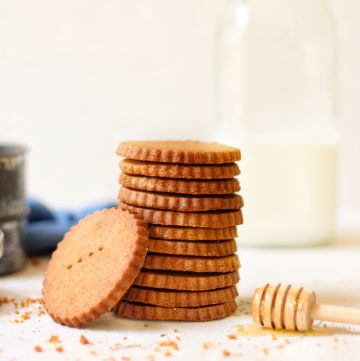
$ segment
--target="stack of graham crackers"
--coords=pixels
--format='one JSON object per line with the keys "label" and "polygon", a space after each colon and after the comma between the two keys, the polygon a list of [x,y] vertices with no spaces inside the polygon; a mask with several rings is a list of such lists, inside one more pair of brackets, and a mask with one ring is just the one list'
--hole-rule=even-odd
{"label": "stack of graham crackers", "polygon": [[239,149],[215,143],[207,143],[191,141],[148,141],[146,142],[124,142],[119,145],[117,154],[126,158],[119,164],[122,171],[120,178],[119,207],[137,214],[148,223],[150,242],[144,265],[135,282],[115,308],[115,313],[120,317],[143,319],[201,321],[223,318],[231,314],[235,309],[236,285],[239,280],[238,270],[240,265],[236,252],[236,225],[242,223],[242,197],[234,192],[240,191],[239,181],[235,178],[240,172],[235,162],[241,159]]}

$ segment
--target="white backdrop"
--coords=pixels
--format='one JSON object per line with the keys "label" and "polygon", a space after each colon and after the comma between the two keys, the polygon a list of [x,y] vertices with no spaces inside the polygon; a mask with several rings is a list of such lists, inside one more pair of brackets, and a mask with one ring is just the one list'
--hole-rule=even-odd
{"label": "white backdrop", "polygon": [[[118,142],[125,139],[158,138],[183,138],[216,139],[216,126],[214,122],[213,75],[213,39],[215,26],[222,0],[106,0],[59,0],[0,0],[0,141],[16,141],[26,143],[30,148],[28,167],[28,193],[40,197],[52,205],[78,207],[93,201],[115,198],[117,192],[118,160],[114,154]],[[339,201],[346,206],[360,205],[360,171],[358,166],[360,159],[360,146],[358,141],[360,109],[358,98],[360,83],[360,53],[358,45],[360,30],[360,2],[356,0],[330,0],[337,20],[340,48],[339,92],[341,132]]]}

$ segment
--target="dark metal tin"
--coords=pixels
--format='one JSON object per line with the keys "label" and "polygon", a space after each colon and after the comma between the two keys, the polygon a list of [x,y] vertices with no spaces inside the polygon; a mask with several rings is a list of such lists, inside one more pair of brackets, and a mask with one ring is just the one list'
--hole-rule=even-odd
{"label": "dark metal tin", "polygon": [[0,222],[0,228],[4,234],[3,245],[3,254],[0,260],[0,275],[12,273],[20,270],[25,266],[26,256],[23,247],[23,240],[25,220],[14,220],[10,221]]}
{"label": "dark metal tin", "polygon": [[25,199],[25,180],[24,169],[26,148],[20,145],[0,144],[0,221],[25,217],[28,212]]}
{"label": "dark metal tin", "polygon": [[0,260],[0,275],[14,272],[23,268],[26,258],[23,246],[24,225],[26,216],[28,212],[25,195],[25,158],[26,148],[20,145],[8,144],[0,144],[0,229],[3,233],[3,255]]}

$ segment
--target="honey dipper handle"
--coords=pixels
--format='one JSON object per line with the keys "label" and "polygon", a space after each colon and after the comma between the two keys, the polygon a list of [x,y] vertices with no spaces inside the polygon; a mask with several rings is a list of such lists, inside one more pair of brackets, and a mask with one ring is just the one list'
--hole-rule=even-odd
{"label": "honey dipper handle", "polygon": [[360,325],[360,309],[334,306],[328,305],[314,304],[311,309],[311,316],[310,314],[311,319],[316,320],[345,323]]}

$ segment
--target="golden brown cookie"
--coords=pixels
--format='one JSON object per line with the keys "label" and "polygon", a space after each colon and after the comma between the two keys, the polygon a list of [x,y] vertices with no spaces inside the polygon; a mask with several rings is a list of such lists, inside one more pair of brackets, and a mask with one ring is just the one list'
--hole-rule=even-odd
{"label": "golden brown cookie", "polygon": [[241,210],[235,211],[211,212],[182,212],[168,211],[136,207],[127,204],[123,202],[119,202],[119,207],[137,214],[148,223],[164,225],[211,228],[224,228],[237,225],[243,222],[242,214]]}
{"label": "golden brown cookie", "polygon": [[172,308],[148,305],[126,302],[120,302],[116,307],[114,312],[117,317],[124,318],[147,320],[162,320],[185,321],[209,321],[224,318],[231,315],[236,309],[236,305],[235,301],[229,301],[231,302],[221,304],[202,307],[182,307]]}
{"label": "golden brown cookie", "polygon": [[231,239],[237,237],[237,227],[217,228],[198,228],[188,227],[166,226],[159,225],[149,224],[149,237],[154,238],[166,239],[175,240],[201,241],[222,240]]}
{"label": "golden brown cookie", "polygon": [[240,279],[238,271],[227,273],[200,273],[182,272],[160,271],[143,269],[134,282],[134,285],[159,289],[165,289],[191,291],[197,291],[210,290],[228,287],[236,285]]}
{"label": "golden brown cookie", "polygon": [[120,176],[119,183],[128,188],[152,192],[173,193],[196,195],[220,195],[231,194],[240,190],[240,185],[238,180],[234,178],[233,179],[205,180],[182,180],[166,178],[146,177],[128,175],[123,173]]}
{"label": "golden brown cookie", "polygon": [[85,325],[98,318],[116,304],[130,287],[139,273],[144,261],[148,244],[148,235],[146,224],[135,215],[123,210],[113,208],[95,212],[95,213],[84,218],[68,232],[53,253],[46,272],[43,288],[44,304],[48,313],[56,322],[70,326],[77,327]]}
{"label": "golden brown cookie", "polygon": [[133,285],[123,297],[121,301],[126,301],[152,305],[167,307],[196,307],[231,302],[238,294],[235,286],[225,288],[207,291],[181,291],[163,290],[139,287]]}
{"label": "golden brown cookie", "polygon": [[170,210],[185,212],[193,212],[219,210],[237,210],[243,207],[244,204],[241,196],[236,194],[220,196],[204,196],[182,195],[167,193],[155,193],[130,189],[122,186],[119,193],[119,200],[127,204],[139,207]]}
{"label": "golden brown cookie", "polygon": [[181,271],[188,272],[213,273],[225,273],[232,272],[240,268],[240,262],[236,254],[222,257],[198,257],[171,255],[167,255],[148,253],[144,262],[143,268],[147,269],[156,270]]}
{"label": "golden brown cookie", "polygon": [[155,253],[175,255],[183,255],[203,257],[219,257],[226,256],[232,254],[236,252],[236,243],[234,240],[214,241],[210,242],[198,241],[194,242],[190,241],[164,240],[165,239],[149,239],[149,246],[148,251]]}
{"label": "golden brown cookie", "polygon": [[241,157],[239,149],[217,143],[209,143],[197,141],[129,141],[120,143],[116,153],[119,155],[129,159],[153,162],[177,163],[184,164],[221,164],[234,162],[240,160]]}
{"label": "golden brown cookie", "polygon": [[236,163],[230,163],[215,165],[194,165],[184,164],[164,163],[148,162],[126,159],[125,159],[120,162],[120,169],[126,174],[133,175],[164,178],[187,179],[230,179],[240,174],[240,169]]}

